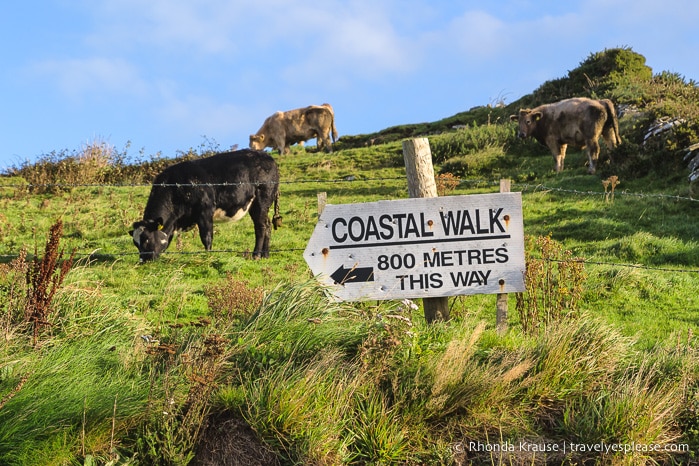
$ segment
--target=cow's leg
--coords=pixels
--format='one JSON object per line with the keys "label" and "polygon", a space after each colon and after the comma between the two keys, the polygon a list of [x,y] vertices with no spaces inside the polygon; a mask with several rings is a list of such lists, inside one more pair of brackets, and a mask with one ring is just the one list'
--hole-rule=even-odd
{"label": "cow's leg", "polygon": [[564,161],[566,153],[567,145],[565,144],[560,145],[558,144],[553,144],[551,147],[551,151],[554,159],[555,165],[555,169],[556,173],[560,173],[564,167]]}
{"label": "cow's leg", "polygon": [[323,134],[321,138],[322,140],[324,150],[328,153],[332,153],[333,151],[332,145],[329,138],[328,137],[327,133]]}
{"label": "cow's leg", "polygon": [[212,249],[213,235],[214,228],[213,227],[213,212],[208,215],[204,212],[197,222],[200,237],[201,241],[204,246],[206,251],[210,251]]}
{"label": "cow's leg", "polygon": [[604,130],[602,134],[605,141],[606,146],[605,153],[609,159],[610,163],[614,163],[613,162],[611,154],[611,150],[617,145],[617,141],[616,134],[612,128],[607,128],[609,129]]}
{"label": "cow's leg", "polygon": [[256,259],[269,257],[271,230],[271,223],[268,216],[268,212],[272,201],[265,198],[270,196],[258,195],[253,202],[249,211],[251,217],[254,224],[255,234],[255,245],[252,258]]}
{"label": "cow's leg", "polygon": [[316,138],[317,143],[317,147],[319,151],[321,150],[327,153],[332,153],[332,145],[330,141],[329,134],[327,131],[321,131],[314,131],[314,135]]}
{"label": "cow's leg", "polygon": [[285,155],[290,153],[290,150],[286,143],[285,137],[277,137],[276,144],[279,149],[280,155]]}
{"label": "cow's leg", "polygon": [[610,149],[616,147],[618,143],[616,136],[616,134],[613,128],[605,128],[602,133],[603,138],[608,149],[609,148]]}
{"label": "cow's leg", "polygon": [[600,147],[598,142],[595,138],[590,140],[586,141],[586,150],[588,158],[589,165],[588,166],[588,174],[594,174],[596,170],[596,163],[598,159],[600,151]]}

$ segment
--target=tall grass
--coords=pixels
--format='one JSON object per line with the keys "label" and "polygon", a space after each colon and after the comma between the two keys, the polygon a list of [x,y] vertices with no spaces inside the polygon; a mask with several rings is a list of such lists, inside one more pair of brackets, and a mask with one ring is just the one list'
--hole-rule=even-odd
{"label": "tall grass", "polygon": [[[354,377],[355,371],[342,360],[342,355],[331,352],[323,352],[302,368],[291,362],[287,362],[266,370],[257,378],[241,376],[237,389],[238,405],[227,404],[227,408],[235,408],[269,446],[274,448],[285,461],[306,464],[338,464],[348,459],[349,445],[344,433],[352,417],[352,406],[347,403],[360,384]],[[231,395],[223,393],[223,399],[230,399]]]}
{"label": "tall grass", "polygon": [[237,335],[238,344],[234,350],[246,365],[251,363],[251,367],[265,368],[271,365],[283,364],[291,358],[301,364],[313,358],[321,351],[328,348],[350,352],[355,351],[367,332],[365,324],[351,317],[358,312],[346,304],[330,301],[330,295],[315,280],[298,285],[279,285],[271,292],[266,295],[257,311],[251,315]]}
{"label": "tall grass", "polygon": [[141,415],[148,392],[147,380],[142,376],[139,353],[133,350],[137,327],[116,309],[102,308],[93,302],[89,307],[100,311],[94,317],[75,312],[71,309],[84,309],[74,298],[61,303],[65,320],[79,321],[80,326],[93,326],[91,333],[53,335],[50,345],[44,345],[39,351],[14,340],[0,356],[0,394],[5,401],[0,408],[0,463],[10,465],[34,465],[61,464],[58,458],[76,458],[89,452],[103,458],[116,458],[124,445],[124,440]]}
{"label": "tall grass", "polygon": [[[385,331],[386,316],[401,314],[395,309],[366,306],[362,312],[345,314],[343,320],[324,317],[321,309],[335,306],[316,285],[302,284],[277,289],[243,328],[234,347],[235,381],[222,390],[217,397],[219,409],[233,410],[246,420],[267,446],[276,452],[282,463],[329,464],[448,464],[452,461],[489,461],[479,452],[468,452],[453,446],[477,442],[536,440],[550,444],[607,442],[668,445],[685,440],[675,421],[689,407],[691,397],[685,388],[697,383],[696,361],[684,358],[684,365],[661,359],[651,360],[633,349],[633,342],[591,316],[550,322],[545,332],[501,336],[481,321],[468,317],[439,326],[416,324]],[[664,461],[674,457],[662,452],[643,452],[630,456],[608,453],[608,461]],[[536,455],[526,450],[498,459],[508,465],[513,461],[535,462]],[[595,452],[577,452],[568,459],[584,463],[595,458]],[[295,297],[291,313],[283,312],[286,295]],[[367,358],[367,348],[379,349],[383,357]],[[315,339],[322,326],[326,326],[323,346]],[[374,324],[381,324],[381,333],[374,333]]]}
{"label": "tall grass", "polygon": [[[593,393],[587,393],[580,397],[573,397],[567,402],[562,416],[558,418],[557,427],[563,431],[571,442],[601,444],[605,443],[622,445],[629,449],[636,444],[641,448],[622,452],[606,452],[600,455],[609,459],[614,458],[625,464],[638,464],[648,461],[671,461],[671,455],[662,451],[662,447],[676,444],[681,435],[674,422],[681,411],[681,405],[676,402],[682,399],[681,386],[674,383],[656,379],[654,372],[658,370],[657,365],[642,356],[641,361],[625,368],[614,385],[604,384]],[[652,445],[661,447],[653,454],[642,449]]]}

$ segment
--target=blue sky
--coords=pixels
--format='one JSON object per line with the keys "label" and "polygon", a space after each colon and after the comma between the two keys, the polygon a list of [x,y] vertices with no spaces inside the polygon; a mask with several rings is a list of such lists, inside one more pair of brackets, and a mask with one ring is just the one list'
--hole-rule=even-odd
{"label": "blue sky", "polygon": [[628,47],[645,56],[654,73],[668,70],[699,82],[699,1],[616,0],[546,1],[512,0],[491,1],[425,0],[147,0],[28,0],[4,2],[0,10],[0,39],[3,48],[0,81],[0,171],[51,151],[76,150],[98,140],[123,151],[130,140],[129,156],[172,155],[213,140],[222,148],[247,147],[249,134],[256,132],[266,117],[277,111],[328,102],[334,106],[339,135],[368,133],[395,125],[438,120],[473,107],[504,100],[507,104],[532,91],[546,80],[562,77],[592,53],[615,47]]}

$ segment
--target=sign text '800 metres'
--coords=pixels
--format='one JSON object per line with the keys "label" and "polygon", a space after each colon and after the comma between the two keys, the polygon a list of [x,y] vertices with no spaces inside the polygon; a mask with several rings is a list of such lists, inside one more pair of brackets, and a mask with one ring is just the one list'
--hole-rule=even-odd
{"label": "sign text '800 metres'", "polygon": [[420,198],[325,206],[304,253],[304,258],[315,275],[330,288],[338,299],[347,301],[439,297],[459,295],[504,293],[524,291],[524,242],[521,193],[506,193]]}

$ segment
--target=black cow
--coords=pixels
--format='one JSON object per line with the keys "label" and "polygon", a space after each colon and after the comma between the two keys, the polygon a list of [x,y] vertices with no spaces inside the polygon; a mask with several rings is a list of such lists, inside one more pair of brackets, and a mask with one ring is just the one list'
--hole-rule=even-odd
{"label": "black cow", "polygon": [[279,187],[279,170],[273,158],[267,152],[246,150],[222,153],[200,159],[178,163],[165,169],[155,179],[143,215],[143,220],[134,223],[130,233],[143,261],[154,260],[168,247],[176,231],[185,231],[197,225],[202,243],[207,251],[211,250],[213,235],[213,214],[222,214],[236,221],[249,212],[254,224],[255,236],[254,258],[269,257],[271,228],[268,212],[274,202],[274,224],[275,230],[281,220],[278,207]]}

